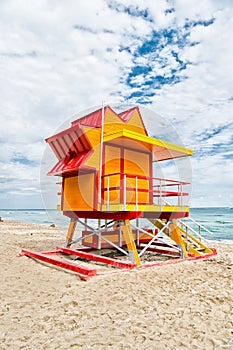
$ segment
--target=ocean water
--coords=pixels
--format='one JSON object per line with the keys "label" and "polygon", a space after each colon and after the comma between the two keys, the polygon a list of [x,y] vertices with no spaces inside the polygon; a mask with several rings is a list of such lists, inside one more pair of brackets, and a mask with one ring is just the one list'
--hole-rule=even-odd
{"label": "ocean water", "polygon": [[[208,229],[212,234],[208,234],[203,230],[201,230],[201,235],[205,238],[209,240],[215,240],[226,241],[229,243],[233,243],[233,208],[217,207],[219,208],[190,208],[190,217]],[[195,225],[190,224],[190,226],[196,229]]]}
{"label": "ocean water", "polygon": [[0,217],[4,220],[16,221],[21,222],[46,225],[50,225],[54,223],[58,226],[67,226],[69,223],[69,219],[62,215],[62,212],[56,210],[34,209],[0,209]]}
{"label": "ocean water", "polygon": [[[190,216],[195,220],[212,232],[212,234],[207,233],[203,230],[201,230],[201,235],[208,240],[223,241],[230,243],[233,243],[233,208],[225,208],[222,207],[218,208],[190,208]],[[49,225],[54,223],[58,226],[63,226],[68,227],[69,219],[62,215],[62,212],[54,210],[47,211],[43,209],[35,209],[33,210],[29,209],[25,210],[19,209],[7,209],[3,210],[0,210],[0,217],[4,220],[10,220],[29,223]],[[89,225],[96,226],[96,221],[92,221]],[[187,224],[195,229],[197,228],[191,223]]]}

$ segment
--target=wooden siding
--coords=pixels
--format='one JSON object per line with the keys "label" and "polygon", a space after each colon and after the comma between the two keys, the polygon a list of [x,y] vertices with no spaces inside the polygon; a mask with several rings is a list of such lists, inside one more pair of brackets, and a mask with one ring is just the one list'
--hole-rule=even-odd
{"label": "wooden siding", "polygon": [[93,153],[88,159],[85,163],[85,166],[88,166],[96,168],[98,170],[99,170],[100,156],[100,136],[101,132],[100,129],[97,129],[85,127],[83,128],[92,146],[94,152]]}
{"label": "wooden siding", "polygon": [[[121,149],[118,147],[114,147],[107,145],[106,145],[104,149],[105,150],[104,159],[104,175],[106,175],[116,173],[120,173],[121,161]],[[112,190],[109,192],[110,198],[110,202],[113,203],[120,203],[120,191],[118,190]],[[118,174],[109,177],[109,187],[115,187],[120,186],[120,174]],[[108,184],[108,180],[106,176],[104,179],[104,187],[107,188]],[[104,199],[105,203],[107,199],[107,191],[105,191]]]}
{"label": "wooden siding", "polygon": [[[141,153],[136,151],[125,149],[124,152],[124,173],[129,174],[150,177],[150,155],[145,153]],[[142,179],[138,178],[138,203],[145,204],[149,203],[149,179]],[[133,189],[127,191],[127,203],[136,203],[136,190],[135,192],[136,184],[136,178],[127,178],[127,187]],[[140,191],[140,189],[145,191]]]}
{"label": "wooden siding", "polygon": [[66,178],[64,180],[63,211],[92,211],[95,206],[95,173],[87,173],[89,174],[84,174],[77,176]]}
{"label": "wooden siding", "polygon": [[137,151],[125,149],[124,152],[124,170],[126,174],[130,174],[146,176],[150,176],[150,170],[149,154],[143,153],[141,153]]}

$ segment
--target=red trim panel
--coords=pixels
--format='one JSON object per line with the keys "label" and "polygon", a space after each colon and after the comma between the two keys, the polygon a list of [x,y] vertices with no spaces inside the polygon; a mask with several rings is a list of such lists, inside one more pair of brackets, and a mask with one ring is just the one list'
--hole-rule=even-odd
{"label": "red trim panel", "polygon": [[190,214],[187,212],[136,212],[138,211],[132,212],[125,211],[115,212],[111,212],[91,211],[63,211],[63,214],[68,217],[73,219],[80,218],[101,219],[123,220],[128,220],[145,217],[146,218],[160,219],[164,219],[168,220],[187,217]]}
{"label": "red trim panel", "polygon": [[134,219],[139,217],[143,217],[143,213],[141,212],[111,212],[91,211],[79,211],[75,212],[69,211],[63,211],[63,214],[68,217],[73,219],[78,218],[82,218],[99,219],[103,219],[122,220],[129,220]]}
{"label": "red trim panel", "polygon": [[170,191],[165,191],[153,190],[153,197],[161,197],[178,196],[187,196],[190,195],[186,192]]}
{"label": "red trim panel", "polygon": [[[63,260],[58,258],[50,257],[44,254],[29,250],[22,250],[22,255],[24,255],[43,261],[69,270],[89,276],[95,276],[96,274],[96,270],[91,268],[82,266],[72,262]],[[51,252],[47,252],[48,255]],[[56,252],[59,253],[59,252],[60,251]]]}
{"label": "red trim panel", "polygon": [[61,247],[57,247],[57,249],[58,251],[63,253],[81,257],[82,258],[99,262],[117,267],[124,268],[132,268],[136,267],[136,265],[131,263],[121,261],[102,256],[92,254],[77,250],[70,249]]}
{"label": "red trim panel", "polygon": [[69,172],[76,170],[87,170],[90,168],[83,166],[83,165],[93,152],[94,151],[92,151],[88,152],[79,154],[73,159],[70,162],[63,159],[62,159],[49,171],[48,175],[54,175],[61,176],[66,173]]}

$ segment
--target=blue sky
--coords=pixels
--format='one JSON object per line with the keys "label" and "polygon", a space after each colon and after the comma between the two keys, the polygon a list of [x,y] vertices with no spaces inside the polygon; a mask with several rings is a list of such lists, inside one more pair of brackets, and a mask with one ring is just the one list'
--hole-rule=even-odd
{"label": "blue sky", "polygon": [[[72,0],[68,2],[47,0],[32,2],[17,0],[1,0],[0,5],[0,83],[1,95],[0,115],[1,121],[0,186],[0,208],[39,208],[43,206],[40,192],[40,169],[45,147],[44,139],[54,133],[59,126],[76,113],[91,107],[100,105],[102,100],[110,104],[124,103],[142,105],[157,113],[173,125],[179,138],[185,146],[193,149],[195,153],[191,160],[193,188],[191,206],[233,206],[232,184],[233,170],[233,119],[232,115],[233,107],[233,45],[231,35],[233,27],[233,1],[204,0],[197,4],[195,0],[154,1],[150,0],[120,1],[102,0],[90,1]],[[150,122],[150,133],[156,136],[156,125]]]}

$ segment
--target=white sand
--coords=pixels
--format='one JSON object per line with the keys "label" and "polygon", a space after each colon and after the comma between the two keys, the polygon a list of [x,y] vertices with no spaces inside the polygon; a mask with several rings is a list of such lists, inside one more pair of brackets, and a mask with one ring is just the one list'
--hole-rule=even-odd
{"label": "white sand", "polygon": [[218,256],[211,260],[178,264],[128,272],[95,277],[86,282],[82,281],[74,274],[49,267],[19,254],[23,248],[33,249],[39,251],[53,249],[58,245],[63,245],[65,233],[58,229],[36,225],[5,222],[0,224],[1,274],[0,298],[1,302],[0,323],[0,350],[36,349],[34,350],[71,349],[135,349],[146,350],[219,349],[233,349],[233,299],[232,294],[233,249],[232,245],[220,244],[214,245],[218,250]]}

